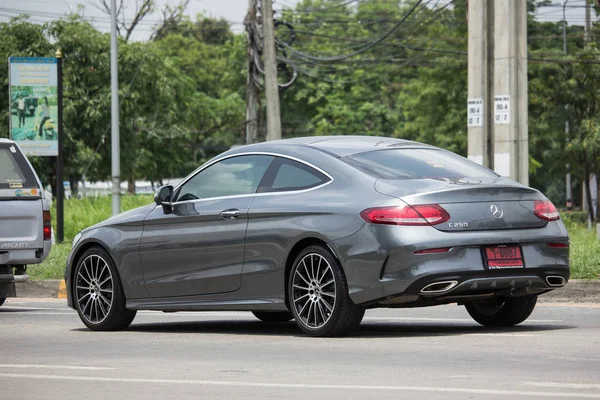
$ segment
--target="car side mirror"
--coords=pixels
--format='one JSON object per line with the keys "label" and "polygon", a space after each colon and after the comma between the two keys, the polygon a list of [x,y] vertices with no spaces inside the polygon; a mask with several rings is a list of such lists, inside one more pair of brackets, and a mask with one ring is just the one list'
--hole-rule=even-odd
{"label": "car side mirror", "polygon": [[170,214],[172,211],[172,198],[174,189],[172,185],[166,185],[159,188],[154,197],[155,204],[162,206],[165,214]]}

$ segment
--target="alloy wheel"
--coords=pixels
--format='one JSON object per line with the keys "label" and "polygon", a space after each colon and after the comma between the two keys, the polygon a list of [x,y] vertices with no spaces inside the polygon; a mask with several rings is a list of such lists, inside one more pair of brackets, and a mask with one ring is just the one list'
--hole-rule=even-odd
{"label": "alloy wheel", "polygon": [[322,256],[316,253],[310,253],[303,257],[295,270],[292,285],[293,294],[292,292],[293,305],[301,322],[307,327],[311,329],[317,329],[325,325],[331,317],[336,305],[336,282],[334,273],[332,268],[328,261]]}
{"label": "alloy wheel", "polygon": [[114,290],[113,276],[106,260],[99,255],[91,254],[81,264],[77,273],[76,282],[76,300],[82,316],[91,323],[98,324],[105,320],[111,310],[113,304]]}

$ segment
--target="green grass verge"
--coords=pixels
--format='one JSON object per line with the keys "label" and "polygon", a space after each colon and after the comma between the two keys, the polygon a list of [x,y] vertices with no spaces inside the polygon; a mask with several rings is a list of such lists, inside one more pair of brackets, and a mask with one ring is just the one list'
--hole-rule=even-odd
{"label": "green grass verge", "polygon": [[[33,280],[45,279],[62,279],[67,256],[71,248],[71,240],[82,229],[108,218],[111,214],[111,198],[86,199],[81,200],[72,199],[65,202],[65,243],[54,245],[50,255],[44,263],[28,267],[28,273]],[[571,260],[571,279],[600,279],[600,242],[596,237],[595,231],[589,232],[584,225],[575,221],[565,214],[563,218],[569,232],[571,240],[570,254]],[[122,198],[122,207],[124,211],[151,203],[153,199],[149,196],[128,196]]]}
{"label": "green grass verge", "polygon": [[27,273],[32,280],[57,279],[63,279],[67,258],[72,246],[70,241],[65,243],[53,245],[49,257],[41,264],[27,266]]}
{"label": "green grass verge", "polygon": [[571,243],[570,248],[571,279],[600,279],[600,242],[597,238],[595,230],[589,231],[584,224],[571,222],[568,218],[563,218],[569,233]]}

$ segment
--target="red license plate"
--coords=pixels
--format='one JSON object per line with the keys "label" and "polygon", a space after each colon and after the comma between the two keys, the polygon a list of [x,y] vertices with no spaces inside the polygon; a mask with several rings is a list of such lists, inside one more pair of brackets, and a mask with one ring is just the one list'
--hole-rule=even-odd
{"label": "red license plate", "polygon": [[521,248],[518,246],[494,246],[492,247],[486,247],[485,250],[487,265],[488,269],[501,269],[524,268],[524,261],[522,255]]}

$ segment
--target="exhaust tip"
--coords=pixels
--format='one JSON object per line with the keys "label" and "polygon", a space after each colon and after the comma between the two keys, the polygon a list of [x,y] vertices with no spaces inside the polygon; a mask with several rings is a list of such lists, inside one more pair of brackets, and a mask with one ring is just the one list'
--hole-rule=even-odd
{"label": "exhaust tip", "polygon": [[435,294],[444,293],[449,291],[458,285],[458,281],[452,280],[454,281],[445,281],[435,282],[427,285],[421,289],[420,293],[425,294]]}
{"label": "exhaust tip", "polygon": [[549,286],[556,287],[564,286],[566,284],[566,280],[564,277],[560,276],[546,276],[546,281]]}

